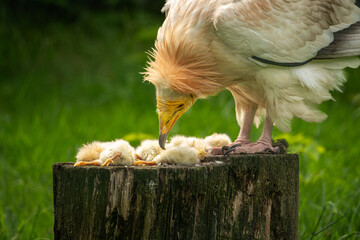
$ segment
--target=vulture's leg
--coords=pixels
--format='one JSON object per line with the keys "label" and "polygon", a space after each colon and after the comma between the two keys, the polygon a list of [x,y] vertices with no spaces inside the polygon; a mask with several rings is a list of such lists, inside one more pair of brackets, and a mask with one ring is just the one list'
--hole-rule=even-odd
{"label": "vulture's leg", "polygon": [[[237,146],[241,146],[246,145],[251,143],[250,138],[250,134],[253,122],[257,108],[256,106],[249,106],[245,111],[244,109],[244,114],[239,134],[237,138],[234,143],[228,146],[224,146],[221,148],[213,148],[208,152],[214,155],[222,155],[231,147],[235,145]],[[241,111],[237,109],[237,114]],[[238,119],[240,119],[240,116],[237,116]]]}
{"label": "vulture's leg", "polygon": [[250,138],[250,134],[252,126],[257,108],[257,107],[252,106],[245,110],[244,109],[244,113],[243,122],[241,126],[239,134],[237,138],[234,143],[243,145],[251,143]]}
{"label": "vulture's leg", "polygon": [[240,146],[236,144],[232,146],[226,151],[224,155],[230,154],[249,153],[257,153],[269,151],[273,153],[279,153],[281,148],[277,147],[273,147],[272,144],[272,137],[273,123],[271,119],[267,116],[265,120],[263,129],[261,137],[259,138],[257,142]]}

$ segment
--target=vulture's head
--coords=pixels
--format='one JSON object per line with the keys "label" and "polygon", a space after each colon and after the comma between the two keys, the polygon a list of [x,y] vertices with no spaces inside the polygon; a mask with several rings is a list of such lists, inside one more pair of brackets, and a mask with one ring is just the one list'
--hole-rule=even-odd
{"label": "vulture's head", "polygon": [[170,36],[160,36],[155,43],[155,48],[150,53],[150,60],[146,69],[145,76],[145,80],[152,83],[156,87],[157,106],[157,110],[159,118],[159,143],[161,148],[165,149],[165,144],[167,136],[172,127],[179,117],[183,114],[193,105],[197,98],[204,98],[209,95],[213,95],[222,88],[217,80],[220,75],[215,68],[216,64],[202,44],[195,44],[180,38],[178,34],[176,38],[170,34]]}
{"label": "vulture's head", "polygon": [[166,87],[162,86],[156,86],[157,110],[159,121],[159,144],[161,148],[165,149],[165,145],[167,137],[171,129],[177,120],[193,105],[196,100],[195,94],[189,94],[181,93]]}

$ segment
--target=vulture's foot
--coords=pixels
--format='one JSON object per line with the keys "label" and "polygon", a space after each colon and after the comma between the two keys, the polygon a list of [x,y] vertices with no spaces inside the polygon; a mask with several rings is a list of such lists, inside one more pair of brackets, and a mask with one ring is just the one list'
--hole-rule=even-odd
{"label": "vulture's foot", "polygon": [[248,154],[257,153],[280,153],[281,151],[280,147],[277,146],[273,148],[271,140],[269,141],[270,140],[259,139],[258,141],[254,143],[244,144],[235,144],[229,147],[225,146],[222,150],[224,150],[222,155],[235,154],[243,154],[250,153]]}
{"label": "vulture's foot", "polygon": [[89,165],[101,166],[99,165],[101,165],[101,161],[97,160],[92,160],[94,161],[84,161],[76,162],[74,165],[74,167]]}
{"label": "vulture's foot", "polygon": [[237,139],[233,144],[222,146],[224,147],[216,147],[209,149],[205,150],[209,153],[213,155],[224,155],[224,153],[232,147],[236,145],[237,146],[243,146],[251,144],[254,144],[249,140],[243,140]]}

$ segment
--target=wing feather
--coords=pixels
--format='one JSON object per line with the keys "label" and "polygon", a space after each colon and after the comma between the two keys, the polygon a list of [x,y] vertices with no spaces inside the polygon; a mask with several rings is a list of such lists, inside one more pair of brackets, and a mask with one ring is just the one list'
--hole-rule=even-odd
{"label": "wing feather", "polygon": [[319,50],[329,45],[334,39],[334,33],[346,28],[360,20],[360,9],[355,4],[355,0],[244,0],[233,2],[222,6],[217,9],[214,14],[213,21],[218,37],[229,47],[241,54],[249,57],[254,57],[274,62],[289,63],[298,63],[305,62],[315,57]]}
{"label": "wing feather", "polygon": [[337,58],[341,57],[358,56],[360,55],[360,22],[357,22],[348,28],[338,32],[334,33],[334,41],[328,46],[320,50],[317,54],[316,58],[319,59]]}

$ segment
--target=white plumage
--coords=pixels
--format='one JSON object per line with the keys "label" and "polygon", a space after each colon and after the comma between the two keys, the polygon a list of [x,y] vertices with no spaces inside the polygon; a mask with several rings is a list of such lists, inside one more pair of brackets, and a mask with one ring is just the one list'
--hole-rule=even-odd
{"label": "white plumage", "polygon": [[[347,67],[356,68],[360,65],[359,55],[360,51],[360,0],[303,0],[299,1],[271,0],[245,0],[241,1],[225,0],[168,0],[163,9],[166,14],[166,18],[158,33],[152,60],[149,64],[145,79],[155,84],[158,103],[158,111],[160,123],[160,145],[164,147],[167,135],[175,122],[198,98],[203,98],[228,88],[234,97],[236,108],[236,117],[241,128],[238,138],[235,142],[245,145],[252,144],[247,148],[241,148],[238,152],[256,152],[265,150],[278,151],[271,146],[271,138],[273,125],[284,131],[290,131],[290,123],[294,116],[312,122],[320,122],[327,118],[325,114],[316,109],[315,105],[332,98],[330,90],[339,90],[345,79],[343,69]],[[256,145],[250,143],[250,129],[253,122],[258,125],[262,116],[266,116],[263,133]]]}

